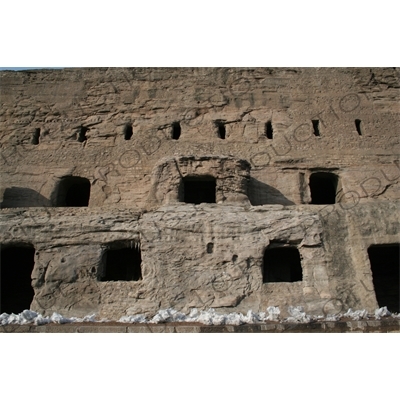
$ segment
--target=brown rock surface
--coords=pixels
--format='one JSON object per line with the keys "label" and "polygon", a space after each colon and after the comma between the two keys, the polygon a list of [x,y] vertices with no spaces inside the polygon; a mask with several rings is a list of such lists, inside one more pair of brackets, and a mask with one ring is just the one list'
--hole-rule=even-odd
{"label": "brown rock surface", "polygon": [[[35,250],[32,283],[35,292],[30,308],[49,316],[54,310],[66,316],[81,316],[92,313],[115,319],[128,314],[154,314],[158,309],[170,307],[187,313],[193,306],[202,309],[212,307],[221,312],[263,311],[268,306],[279,306],[284,316],[288,305],[302,305],[308,314],[343,312],[348,308],[374,310],[379,305],[375,291],[368,250],[373,245],[398,244],[400,215],[399,68],[365,68],[242,68],[98,68],[9,72],[0,72],[1,222],[0,241],[2,248],[30,244]],[[299,281],[266,282],[263,259],[266,248],[294,248],[299,251],[302,277]],[[122,249],[141,252],[141,277],[136,280],[108,280],[105,253]],[[321,188],[322,201],[316,201],[311,182],[314,173],[316,186]],[[64,207],[82,201],[88,190],[88,207]],[[334,186],[333,204],[323,196]],[[190,204],[194,195],[204,200],[203,204]],[[71,187],[81,194],[68,199]],[[77,176],[84,180],[67,180]]]}

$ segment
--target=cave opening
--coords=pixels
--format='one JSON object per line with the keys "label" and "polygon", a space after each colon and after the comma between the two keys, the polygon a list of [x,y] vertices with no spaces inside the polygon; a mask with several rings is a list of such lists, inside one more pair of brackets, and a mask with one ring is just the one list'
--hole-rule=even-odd
{"label": "cave opening", "polygon": [[274,247],[265,249],[263,264],[263,283],[280,282],[293,282],[302,281],[302,271],[300,254],[297,248],[293,247]]}
{"label": "cave opening", "polygon": [[129,123],[127,124],[125,124],[124,127],[123,132],[125,141],[126,140],[131,140],[133,133],[133,129],[131,124]]}
{"label": "cave opening", "polygon": [[103,256],[103,270],[102,275],[100,278],[101,281],[137,281],[142,279],[141,263],[142,261],[140,247],[127,247],[119,248],[114,246],[106,250]]}
{"label": "cave opening", "polygon": [[1,249],[0,274],[0,286],[1,290],[0,307],[0,313],[17,314],[27,309],[29,310],[34,296],[34,291],[32,287],[31,275],[34,265],[34,258],[35,250],[33,246],[29,245],[13,245]]}
{"label": "cave opening", "polygon": [[320,137],[318,136],[320,136],[319,125],[319,120],[312,120],[313,130],[313,132],[314,136]]}
{"label": "cave opening", "polygon": [[56,201],[56,206],[61,207],[87,207],[89,203],[90,193],[90,181],[86,178],[72,176],[68,176],[61,179],[58,186]]}
{"label": "cave opening", "polygon": [[36,128],[33,134],[32,133],[31,144],[36,145],[38,145],[39,144],[40,132],[41,131],[40,128]]}
{"label": "cave opening", "polygon": [[265,126],[265,133],[267,138],[269,139],[273,139],[273,133],[272,122],[270,121],[268,121]]}
{"label": "cave opening", "polygon": [[78,139],[78,141],[82,143],[83,142],[87,140],[86,134],[89,129],[88,127],[82,126],[81,126],[79,130]]}
{"label": "cave opening", "polygon": [[183,178],[184,197],[183,201],[187,203],[197,204],[204,203],[216,203],[216,179],[211,176],[202,176],[200,177],[187,177]]}
{"label": "cave opening", "polygon": [[362,135],[361,126],[361,121],[360,119],[356,119],[355,122],[355,124],[357,132],[360,136]]}
{"label": "cave opening", "polygon": [[387,245],[373,245],[368,248],[368,252],[371,268],[375,293],[379,307],[387,306],[388,310],[393,313],[400,313],[400,293],[399,289],[400,285],[400,244],[389,244]]}
{"label": "cave opening", "polygon": [[318,172],[311,174],[309,184],[311,194],[311,204],[336,204],[336,197],[338,182],[338,176],[332,173],[322,172]]}
{"label": "cave opening", "polygon": [[172,139],[174,140],[178,140],[180,138],[181,132],[181,127],[179,122],[174,122],[172,125]]}
{"label": "cave opening", "polygon": [[223,139],[227,138],[226,137],[226,130],[224,121],[218,120],[214,122],[217,128],[217,134],[218,138]]}

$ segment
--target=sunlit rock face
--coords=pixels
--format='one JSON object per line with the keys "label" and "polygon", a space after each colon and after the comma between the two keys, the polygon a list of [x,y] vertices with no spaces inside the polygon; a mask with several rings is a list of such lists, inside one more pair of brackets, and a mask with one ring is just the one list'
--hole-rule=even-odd
{"label": "sunlit rock face", "polygon": [[48,316],[55,312],[76,317],[96,313],[99,318],[118,319],[124,315],[144,314],[149,317],[166,307],[187,313],[193,308],[223,312],[265,311],[268,306],[279,306],[283,317],[290,306],[302,306],[307,314],[324,315],[346,312],[348,308],[373,310],[386,305],[391,312],[399,312],[399,224],[400,218],[399,69],[389,68],[97,68],[0,72],[0,143],[1,149],[0,212],[0,239],[2,255],[0,312],[20,312],[27,307]]}

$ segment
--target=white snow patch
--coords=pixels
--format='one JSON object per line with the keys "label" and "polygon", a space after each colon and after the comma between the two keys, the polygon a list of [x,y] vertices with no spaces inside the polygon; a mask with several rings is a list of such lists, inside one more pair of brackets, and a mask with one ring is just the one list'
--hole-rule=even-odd
{"label": "white snow patch", "polygon": [[124,316],[119,319],[118,322],[125,323],[146,323],[147,321],[145,316],[141,314],[137,315],[131,316]]}
{"label": "white snow patch", "polygon": [[[231,325],[254,324],[270,321],[280,322],[303,323],[308,323],[314,321],[331,321],[335,322],[345,317],[355,320],[374,318],[378,320],[384,317],[400,318],[400,314],[396,313],[392,314],[385,306],[375,310],[374,314],[370,314],[365,310],[352,310],[350,307],[345,314],[329,314],[325,316],[319,315],[307,315],[302,306],[288,306],[289,318],[282,318],[279,307],[269,306],[265,312],[254,312],[250,309],[245,316],[241,313],[234,312],[227,314],[220,314],[211,308],[207,310],[199,310],[196,308],[191,309],[188,315],[171,308],[159,310],[150,320],[144,314],[122,316],[117,322],[126,323],[146,323],[157,324],[169,322],[195,322],[207,325]],[[70,323],[95,322],[99,323],[111,321],[106,319],[96,320],[96,314],[88,315],[82,318],[71,317],[67,318],[58,313],[54,312],[51,316],[45,317],[32,310],[25,310],[19,314],[10,314],[4,313],[0,315],[0,326],[12,324],[24,325],[26,324],[43,325],[51,323],[63,324]]]}
{"label": "white snow patch", "polygon": [[67,318],[64,317],[60,314],[55,312],[49,317],[44,317],[36,312],[31,310],[25,310],[18,314],[10,314],[4,313],[0,315],[0,325],[16,324],[21,325],[30,324],[39,325],[43,325],[51,323],[63,324],[68,323],[79,322],[106,322],[107,320],[96,321],[95,314],[88,315],[82,318],[75,318],[77,317]]}
{"label": "white snow patch", "polygon": [[344,315],[343,313],[343,317],[349,317],[354,320],[358,320],[368,318],[368,313],[365,309],[363,310],[359,310],[353,311],[350,307],[347,312]]}
{"label": "white snow patch", "polygon": [[325,318],[326,321],[331,322],[335,322],[340,320],[342,316],[342,314],[338,313],[340,314],[328,314]]}
{"label": "white snow patch", "polygon": [[382,307],[376,310],[375,309],[374,316],[375,314],[375,319],[379,320],[383,317],[390,316],[393,314],[389,311],[388,311],[386,306],[384,307]]}
{"label": "white snow patch", "polygon": [[311,316],[307,315],[304,311],[303,307],[299,306],[295,307],[289,306],[288,311],[290,315],[285,321],[287,322],[304,323],[308,323],[312,320]]}
{"label": "white snow patch", "polygon": [[280,317],[280,311],[279,307],[277,307],[271,306],[267,308],[268,316],[265,317],[265,320],[268,321],[279,321]]}
{"label": "white snow patch", "polygon": [[159,310],[155,316],[148,322],[150,323],[154,323],[173,322],[181,322],[185,321],[186,315],[171,308],[163,310]]}

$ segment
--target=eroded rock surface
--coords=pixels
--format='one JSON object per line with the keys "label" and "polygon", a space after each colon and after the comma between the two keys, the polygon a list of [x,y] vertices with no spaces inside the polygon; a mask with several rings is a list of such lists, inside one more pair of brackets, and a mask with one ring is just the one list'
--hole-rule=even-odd
{"label": "eroded rock surface", "polygon": [[[169,68],[99,69],[0,72],[1,222],[0,241],[3,248],[33,246],[35,250],[30,277],[35,293],[29,308],[49,316],[54,310],[66,316],[82,316],[92,313],[114,319],[133,314],[153,315],[162,307],[187,312],[193,307],[228,312],[264,311],[268,306],[279,306],[284,314],[288,306],[303,306],[307,313],[316,315],[343,312],[348,308],[374,310],[391,296],[378,299],[368,250],[373,246],[398,246],[400,213],[399,70],[391,68],[358,69],[258,68]],[[283,249],[282,267],[271,275],[268,269],[277,262],[268,260],[266,249]],[[286,249],[296,249],[301,267],[300,276],[287,266]],[[136,267],[135,271],[118,270],[127,256]],[[8,272],[2,272],[2,285],[7,285]],[[388,266],[388,273],[395,281],[396,275]],[[389,285],[388,293],[397,289]]]}

